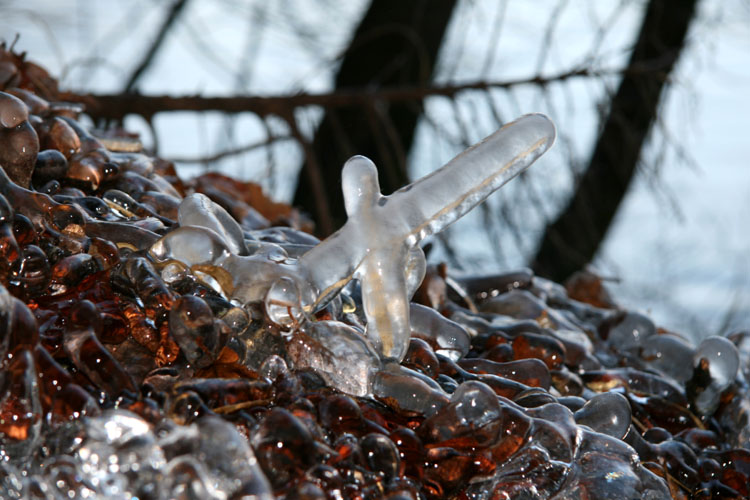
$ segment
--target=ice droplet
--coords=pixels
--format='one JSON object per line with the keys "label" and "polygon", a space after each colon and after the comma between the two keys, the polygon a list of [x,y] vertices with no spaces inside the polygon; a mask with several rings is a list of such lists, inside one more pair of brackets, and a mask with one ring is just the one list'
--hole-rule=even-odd
{"label": "ice droplet", "polygon": [[34,452],[39,439],[42,426],[42,410],[37,379],[37,374],[33,357],[28,349],[17,352],[0,375],[0,384],[6,392],[0,398],[0,457],[4,457],[14,463],[21,464]]}
{"label": "ice droplet", "polygon": [[479,381],[468,381],[460,384],[450,398],[450,402],[429,417],[420,427],[420,435],[431,442],[441,442],[463,438],[473,445],[481,447],[497,441],[500,433],[503,416],[503,410],[497,396],[491,388]]}
{"label": "ice droplet", "polygon": [[149,254],[158,262],[168,262],[173,259],[189,266],[214,262],[221,258],[229,255],[229,249],[223,239],[215,232],[207,228],[195,226],[186,226],[170,232],[150,247]]}
{"label": "ice droplet", "polygon": [[433,387],[423,379],[411,375],[412,371],[391,363],[386,368],[376,373],[373,378],[372,391],[375,396],[394,402],[399,409],[420,413],[426,416],[431,416],[448,403],[448,397],[442,389]]}
{"label": "ice droplet", "polygon": [[686,341],[676,335],[668,334],[661,334],[649,337],[643,341],[640,356],[651,368],[656,369],[680,382],[685,382],[691,377],[693,369],[692,365],[685,362],[688,359],[692,359],[695,348]]}
{"label": "ice droplet", "polygon": [[578,424],[585,425],[597,432],[609,435],[617,439],[622,439],[625,435],[630,427],[631,419],[631,409],[628,400],[620,394],[615,392],[606,392],[595,396],[588,401],[582,408],[575,412],[574,417]]}
{"label": "ice droplet", "polygon": [[656,328],[653,322],[647,317],[641,314],[633,312],[627,312],[620,322],[610,329],[607,339],[609,342],[615,345],[620,349],[625,351],[637,349],[648,339],[656,334]]}

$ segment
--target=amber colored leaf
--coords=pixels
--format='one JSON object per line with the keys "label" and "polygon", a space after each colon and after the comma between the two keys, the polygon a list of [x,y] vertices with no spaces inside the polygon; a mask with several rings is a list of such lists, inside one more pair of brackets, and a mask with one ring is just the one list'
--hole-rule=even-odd
{"label": "amber colored leaf", "polygon": [[610,294],[604,285],[601,277],[593,273],[586,271],[582,271],[574,274],[566,281],[565,286],[567,292],[570,298],[582,302],[601,308],[615,308],[617,307]]}

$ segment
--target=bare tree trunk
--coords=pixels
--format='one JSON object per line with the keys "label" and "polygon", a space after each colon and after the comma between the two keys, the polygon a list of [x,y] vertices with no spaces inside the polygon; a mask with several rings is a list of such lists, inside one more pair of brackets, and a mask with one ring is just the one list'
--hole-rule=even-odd
{"label": "bare tree trunk", "polygon": [[[687,32],[696,11],[697,0],[650,0],[629,64],[634,71],[626,71],[617,92],[611,101],[609,112],[587,169],[579,180],[576,190],[568,205],[553,223],[547,227],[532,266],[536,273],[561,282],[591,261],[603,240],[635,174],[642,146],[657,115],[660,96],[670,73],[684,45]],[[645,66],[653,71],[641,71]]]}
{"label": "bare tree trunk", "polygon": [[[321,234],[327,234],[342,224],[345,218],[340,182],[341,166],[351,155],[360,154],[370,157],[379,167],[381,186],[384,192],[389,193],[407,183],[406,155],[411,147],[418,118],[422,110],[421,101],[391,103],[376,100],[372,105],[328,108],[310,149],[316,158],[308,158],[298,182],[294,203],[314,215]],[[426,85],[430,82],[440,46],[456,2],[452,0],[373,0],[359,25],[345,54],[336,78],[336,90]],[[310,185],[316,177],[324,179],[325,200],[316,200]]]}

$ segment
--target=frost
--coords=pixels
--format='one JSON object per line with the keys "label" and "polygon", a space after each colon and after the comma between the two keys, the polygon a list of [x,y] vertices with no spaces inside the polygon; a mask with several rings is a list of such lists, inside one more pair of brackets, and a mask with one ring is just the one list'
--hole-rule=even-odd
{"label": "frost", "polygon": [[[360,281],[366,322],[366,335],[382,359],[400,360],[406,352],[410,336],[410,299],[424,277],[425,258],[419,244],[425,237],[439,232],[471,210],[499,188],[530,165],[552,145],[555,135],[554,124],[544,115],[534,114],[521,117],[460,154],[440,169],[387,196],[380,193],[377,169],[369,159],[356,155],[345,164],[342,174],[342,186],[348,220],[338,231],[296,259],[288,255],[282,246],[271,243],[242,241],[242,228],[204,195],[187,196],[180,207],[180,229],[168,233],[151,247],[150,255],[161,263],[178,261],[198,272],[210,275],[228,297],[243,303],[264,301],[270,316],[286,327],[323,308],[354,278]],[[288,296],[295,286],[299,293],[299,301]],[[241,255],[247,247],[252,255]]]}

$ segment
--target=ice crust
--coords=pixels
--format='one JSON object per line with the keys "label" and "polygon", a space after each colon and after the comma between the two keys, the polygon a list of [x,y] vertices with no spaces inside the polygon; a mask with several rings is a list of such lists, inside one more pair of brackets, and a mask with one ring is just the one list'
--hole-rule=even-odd
{"label": "ice crust", "polygon": [[376,166],[366,157],[355,156],[346,163],[342,172],[342,187],[348,220],[337,232],[296,258],[291,257],[282,246],[245,237],[239,224],[221,208],[204,195],[194,194],[185,198],[179,208],[180,228],[163,236],[150,249],[151,258],[161,263],[179,263],[201,273],[210,275],[227,296],[241,304],[264,301],[269,318],[283,328],[290,329],[326,306],[353,278],[360,281],[366,323],[366,336],[382,360],[401,360],[406,352],[410,337],[410,300],[425,275],[425,256],[418,245],[426,237],[442,230],[474,208],[491,194],[530,165],[553,144],[555,136],[554,124],[544,115],[532,114],[520,117],[457,156],[441,168],[389,195],[381,195]]}

